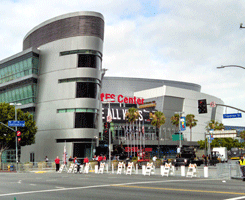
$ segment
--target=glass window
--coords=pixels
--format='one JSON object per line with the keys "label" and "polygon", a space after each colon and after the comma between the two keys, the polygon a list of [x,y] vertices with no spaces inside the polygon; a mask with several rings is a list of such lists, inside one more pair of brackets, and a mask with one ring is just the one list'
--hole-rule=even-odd
{"label": "glass window", "polygon": [[[32,58],[28,58],[27,61],[27,69],[30,68],[32,68]],[[34,66],[33,65],[33,67],[34,67]]]}
{"label": "glass window", "polygon": [[32,88],[30,84],[29,86],[27,86],[28,97],[32,97],[33,96],[32,92]]}
{"label": "glass window", "polygon": [[100,68],[100,61],[101,61],[99,57],[94,55],[84,54],[79,54],[78,57],[78,67],[85,67],[96,68]]}
{"label": "glass window", "polygon": [[97,94],[97,84],[88,82],[77,82],[77,85],[76,98],[96,98]]}
{"label": "glass window", "polygon": [[23,88],[24,94],[24,98],[28,98],[28,96],[27,87],[25,87]]}
{"label": "glass window", "polygon": [[75,113],[75,128],[96,128],[95,121],[96,123],[96,117],[95,115],[97,114],[91,113]]}
{"label": "glass window", "polygon": [[65,113],[67,111],[65,109],[62,109],[58,110],[58,113]]}
{"label": "glass window", "polygon": [[66,109],[68,113],[69,112],[75,112],[75,109]]}
{"label": "glass window", "polygon": [[78,108],[77,107],[76,112],[86,112],[86,109]]}
{"label": "glass window", "polygon": [[20,65],[15,65],[16,69],[16,72],[19,72],[20,70]]}
{"label": "glass window", "polygon": [[15,101],[16,101],[16,99],[15,90],[12,90],[12,100]]}

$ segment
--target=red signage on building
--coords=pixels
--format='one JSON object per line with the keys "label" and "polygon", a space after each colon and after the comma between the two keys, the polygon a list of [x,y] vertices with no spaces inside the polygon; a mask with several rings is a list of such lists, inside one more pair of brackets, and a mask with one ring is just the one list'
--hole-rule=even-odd
{"label": "red signage on building", "polygon": [[106,94],[102,93],[101,94],[101,100],[103,103],[104,99],[106,100],[110,100],[110,102],[114,102],[117,101],[119,103],[137,104],[140,105],[144,104],[144,100],[143,98],[131,97],[125,97],[122,95],[121,94],[117,96],[117,99],[115,94],[104,93]]}
{"label": "red signage on building", "polygon": [[[131,147],[133,148],[129,147],[125,147],[125,152],[131,152],[131,149],[133,153],[134,152],[140,151],[141,150],[137,148],[139,147]],[[144,151],[147,152],[152,152],[152,148],[145,148]],[[143,149],[142,148],[142,150],[143,150]]]}

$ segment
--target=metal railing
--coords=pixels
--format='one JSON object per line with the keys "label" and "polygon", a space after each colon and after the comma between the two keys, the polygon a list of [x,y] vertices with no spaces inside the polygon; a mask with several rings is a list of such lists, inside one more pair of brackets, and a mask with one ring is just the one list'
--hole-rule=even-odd
{"label": "metal railing", "polygon": [[241,170],[240,169],[240,165],[238,164],[222,163],[220,163],[216,165],[217,167],[217,177],[221,179],[226,179],[237,178],[241,178],[242,176]]}

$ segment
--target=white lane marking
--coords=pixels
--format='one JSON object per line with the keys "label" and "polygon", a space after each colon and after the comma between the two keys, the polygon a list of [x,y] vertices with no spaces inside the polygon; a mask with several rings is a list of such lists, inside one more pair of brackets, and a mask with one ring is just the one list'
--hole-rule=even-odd
{"label": "white lane marking", "polygon": [[191,182],[198,181],[203,180],[201,181],[218,180],[216,179],[201,179],[197,180],[173,180],[157,181],[139,182],[126,183],[116,184],[103,185],[89,186],[80,187],[68,188],[61,188],[45,190],[34,191],[20,192],[14,193],[0,194],[0,197],[16,195],[28,194],[41,193],[51,192],[62,191],[72,190],[85,189],[93,188],[106,187],[111,187],[113,185],[126,185],[139,184],[156,183],[163,182],[161,183],[168,182]]}
{"label": "white lane marking", "polygon": [[36,184],[29,184],[32,186],[36,186]]}
{"label": "white lane marking", "polygon": [[58,186],[54,187],[58,189],[63,189],[65,187],[56,187]]}
{"label": "white lane marking", "polygon": [[245,199],[245,196],[240,196],[242,197],[238,197],[226,199],[224,200],[234,200]]}
{"label": "white lane marking", "polygon": [[21,180],[19,180],[18,183],[21,184]]}

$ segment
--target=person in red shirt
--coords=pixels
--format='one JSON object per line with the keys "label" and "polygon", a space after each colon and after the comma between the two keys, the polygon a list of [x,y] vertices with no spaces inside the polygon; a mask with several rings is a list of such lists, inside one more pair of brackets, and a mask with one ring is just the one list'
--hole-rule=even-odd
{"label": "person in red shirt", "polygon": [[60,164],[60,160],[58,156],[57,156],[55,160],[56,167],[56,171],[60,170],[59,169]]}
{"label": "person in red shirt", "polygon": [[104,154],[103,161],[106,162],[106,156]]}
{"label": "person in red shirt", "polygon": [[86,163],[89,163],[89,161],[88,157],[84,158],[84,162],[83,160],[84,166],[86,166]]}
{"label": "person in red shirt", "polygon": [[103,158],[100,154],[98,157],[98,167],[100,167],[100,163],[103,159]]}

